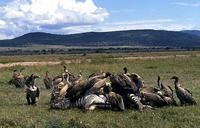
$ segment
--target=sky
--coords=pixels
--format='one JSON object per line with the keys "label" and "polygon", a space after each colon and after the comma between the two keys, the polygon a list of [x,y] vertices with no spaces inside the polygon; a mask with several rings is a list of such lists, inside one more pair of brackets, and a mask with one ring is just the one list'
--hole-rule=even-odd
{"label": "sky", "polygon": [[56,34],[69,34],[87,32],[95,31],[98,32],[110,31],[127,30],[144,29],[167,30],[179,31],[180,30],[200,30],[200,0],[0,0],[0,39],[10,39],[31,32],[46,32]]}

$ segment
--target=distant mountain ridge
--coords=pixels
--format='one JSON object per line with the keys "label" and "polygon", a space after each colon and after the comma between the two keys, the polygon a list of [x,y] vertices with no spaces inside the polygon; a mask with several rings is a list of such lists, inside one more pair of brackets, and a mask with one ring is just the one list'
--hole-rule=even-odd
{"label": "distant mountain ridge", "polygon": [[200,31],[175,31],[155,30],[131,30],[127,31],[123,31],[103,32],[90,32],[78,34],[63,35],[59,35],[40,32],[30,33],[24,35],[13,39],[7,40],[0,40],[0,47],[12,47],[21,46],[26,47],[26,46],[42,44],[43,45],[55,45],[76,46],[154,46],[181,47],[200,47]]}
{"label": "distant mountain ridge", "polygon": [[197,35],[195,36],[200,36],[200,30],[185,30],[181,32],[183,32],[188,34]]}

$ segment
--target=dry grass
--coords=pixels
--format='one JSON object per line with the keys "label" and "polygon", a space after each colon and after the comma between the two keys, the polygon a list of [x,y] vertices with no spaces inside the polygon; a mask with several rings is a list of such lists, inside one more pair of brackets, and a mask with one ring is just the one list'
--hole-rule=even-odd
{"label": "dry grass", "polygon": [[[84,127],[101,127],[126,128],[132,127],[167,128],[178,128],[199,127],[200,121],[200,106],[174,107],[166,107],[153,110],[147,110],[143,112],[138,112],[134,110],[127,110],[123,112],[115,112],[107,110],[95,110],[95,111],[86,113],[79,109],[61,110],[49,110],[48,104],[51,92],[45,89],[41,78],[37,82],[41,89],[41,96],[37,106],[27,106],[25,99],[24,89],[17,89],[13,86],[8,85],[7,82],[10,78],[14,68],[19,68],[19,66],[16,67],[2,68],[0,70],[0,119],[0,127],[42,127],[40,128],[46,127],[50,128],[57,127],[71,127],[75,128]],[[85,57],[79,55],[69,56],[71,55],[60,56],[62,55],[54,56],[33,56],[32,61],[42,61],[51,61],[53,60],[58,61],[67,60],[82,59],[81,63],[71,62],[73,63],[66,64],[70,71],[77,74],[81,69],[86,79],[89,74],[98,71],[109,71],[115,73],[123,72],[121,71],[124,66],[128,67],[129,72],[136,72],[142,76],[146,85],[151,86],[156,84],[157,75],[160,74],[164,84],[167,84],[173,87],[173,82],[168,79],[172,76],[175,75],[179,76],[184,87],[190,89],[198,103],[200,103],[200,57],[196,54],[200,54],[198,52],[180,53],[174,52],[176,53],[158,53],[126,54],[120,54],[108,55],[104,54],[100,55],[89,55]],[[43,77],[47,69],[52,76],[59,74],[62,70],[62,64],[58,65],[50,66],[35,66],[25,67],[24,73],[27,74],[35,73]],[[117,57],[150,56],[165,56],[173,55],[175,57],[169,58],[147,59],[112,59]],[[10,57],[5,58],[7,62],[29,61],[31,59],[27,56]],[[190,57],[177,57],[177,55],[186,55]],[[92,60],[90,62],[86,61],[88,59]]]}

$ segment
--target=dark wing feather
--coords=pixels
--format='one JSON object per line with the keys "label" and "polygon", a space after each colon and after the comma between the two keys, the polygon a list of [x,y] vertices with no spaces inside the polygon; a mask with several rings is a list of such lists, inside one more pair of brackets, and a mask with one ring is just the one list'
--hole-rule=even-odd
{"label": "dark wing feather", "polygon": [[111,84],[111,88],[112,86],[113,91],[121,95],[126,95],[128,93],[135,93],[135,90],[134,92],[133,88],[127,86],[126,82],[122,79],[123,78],[119,76],[121,75],[111,75],[110,78]]}
{"label": "dark wing feather", "polygon": [[185,103],[196,104],[196,102],[193,98],[190,92],[189,92],[185,89],[181,87],[180,87],[175,91],[177,92],[177,96],[181,102],[181,103]]}
{"label": "dark wing feather", "polygon": [[164,100],[158,95],[154,93],[143,92],[142,95],[145,99],[146,102],[150,102],[154,104],[156,106],[164,106],[166,104]]}
{"label": "dark wing feather", "polygon": [[185,88],[186,91],[190,94],[191,94],[192,97],[192,94],[189,90]]}
{"label": "dark wing feather", "polygon": [[40,93],[40,89],[37,87],[36,93],[36,97],[39,97]]}
{"label": "dark wing feather", "polygon": [[137,92],[138,89],[136,85],[132,80],[131,82],[131,78],[129,79],[130,78],[126,78],[129,76],[121,75],[120,76],[124,81],[126,84],[125,86],[128,88],[132,89],[133,93]]}

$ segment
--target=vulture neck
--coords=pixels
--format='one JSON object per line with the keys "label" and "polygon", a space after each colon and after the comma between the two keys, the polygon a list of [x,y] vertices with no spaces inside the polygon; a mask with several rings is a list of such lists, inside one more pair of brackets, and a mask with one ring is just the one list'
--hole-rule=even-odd
{"label": "vulture neck", "polygon": [[178,79],[175,79],[174,84],[176,89],[180,86],[179,81]]}
{"label": "vulture neck", "polygon": [[106,75],[104,72],[103,74],[91,77],[90,79],[89,77],[89,81],[96,78],[99,79],[103,79],[107,76]]}
{"label": "vulture neck", "polygon": [[158,78],[157,83],[158,87],[161,88],[160,78],[159,80]]}
{"label": "vulture neck", "polygon": [[124,74],[127,74],[127,69],[124,69]]}
{"label": "vulture neck", "polygon": [[48,72],[46,72],[46,78],[50,77],[49,76]]}
{"label": "vulture neck", "polygon": [[139,89],[143,87],[144,87],[144,85],[141,79],[138,79],[137,83],[136,84],[136,85]]}
{"label": "vulture neck", "polygon": [[68,85],[69,83],[71,86],[71,81],[70,83],[69,78],[70,76],[68,72],[67,74],[67,78],[65,79]]}

